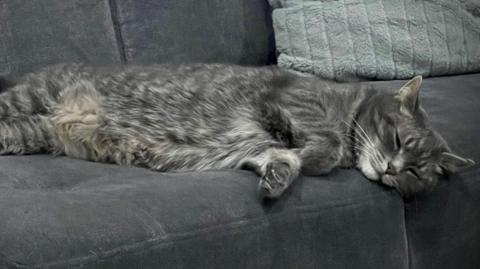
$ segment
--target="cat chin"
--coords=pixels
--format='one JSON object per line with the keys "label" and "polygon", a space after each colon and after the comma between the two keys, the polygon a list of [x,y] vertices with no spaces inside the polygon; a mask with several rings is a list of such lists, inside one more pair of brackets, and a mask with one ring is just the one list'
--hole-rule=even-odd
{"label": "cat chin", "polygon": [[371,165],[367,164],[368,165],[358,165],[357,167],[363,174],[366,177],[370,180],[374,181],[378,181],[380,179],[380,175],[379,174]]}
{"label": "cat chin", "polygon": [[380,180],[380,176],[378,174],[375,170],[365,169],[361,169],[361,171],[365,177],[367,177],[369,180],[376,181]]}
{"label": "cat chin", "polygon": [[367,158],[362,155],[361,155],[357,164],[357,168],[362,172],[364,176],[368,178],[369,180],[376,181],[380,180],[380,175],[377,170],[373,167],[368,158]]}
{"label": "cat chin", "polygon": [[391,176],[391,175],[386,174],[382,176],[381,181],[384,184],[391,187],[398,187],[398,183],[395,176]]}

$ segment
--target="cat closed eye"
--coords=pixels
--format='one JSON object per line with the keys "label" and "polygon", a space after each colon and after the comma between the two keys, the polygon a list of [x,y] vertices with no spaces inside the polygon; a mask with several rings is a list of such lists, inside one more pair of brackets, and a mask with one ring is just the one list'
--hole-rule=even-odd
{"label": "cat closed eye", "polygon": [[394,143],[395,147],[394,148],[395,150],[399,150],[401,147],[401,141],[397,130],[395,128],[394,133]]}
{"label": "cat closed eye", "polygon": [[411,137],[409,137],[405,140],[405,144],[404,142],[406,148],[409,149],[413,147],[415,143],[415,139]]}
{"label": "cat closed eye", "polygon": [[412,167],[409,168],[408,169],[407,167],[406,172],[409,174],[416,177],[418,179],[420,179],[420,177],[416,169]]}

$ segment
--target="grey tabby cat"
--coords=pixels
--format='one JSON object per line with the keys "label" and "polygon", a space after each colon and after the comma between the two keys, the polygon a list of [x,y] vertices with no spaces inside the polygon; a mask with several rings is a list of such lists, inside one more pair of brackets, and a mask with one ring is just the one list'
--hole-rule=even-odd
{"label": "grey tabby cat", "polygon": [[3,84],[9,86],[0,93],[0,154],[29,154],[48,152],[94,161],[140,166],[160,171],[192,171],[231,168],[236,169],[247,168],[256,171],[260,177],[259,190],[263,197],[275,198],[280,196],[300,173],[306,175],[319,175],[327,173],[336,167],[356,167],[368,178],[395,188],[405,195],[428,189],[434,186],[441,174],[471,165],[474,161],[454,155],[445,142],[428,124],[426,114],[419,106],[418,95],[422,78],[416,77],[403,86],[396,94],[373,89],[369,84],[338,84],[272,67],[259,68],[221,65],[174,65],[94,67],[73,64],[52,66]]}

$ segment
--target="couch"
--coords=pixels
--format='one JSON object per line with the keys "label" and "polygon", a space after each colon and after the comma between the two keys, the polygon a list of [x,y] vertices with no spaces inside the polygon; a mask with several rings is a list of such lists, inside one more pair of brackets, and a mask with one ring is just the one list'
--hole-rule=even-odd
{"label": "couch", "polygon": [[[480,171],[478,165],[443,180],[434,191],[404,200],[393,190],[367,180],[357,170],[338,170],[325,177],[301,177],[280,200],[263,202],[256,196],[257,176],[251,172],[226,170],[191,173],[160,173],[139,168],[89,162],[70,158],[45,155],[0,157],[0,268],[165,268],[169,269],[192,268],[289,268],[386,268],[391,269],[480,268]],[[34,0],[30,1],[2,0],[0,4],[0,73],[23,73],[48,64],[60,62],[83,62],[99,64],[114,64],[180,62],[223,62],[250,65],[275,65],[275,47],[269,5],[264,0],[161,0]],[[433,124],[458,154],[480,161],[480,74],[466,74],[457,76],[425,78],[420,101],[430,115]],[[381,81],[386,90],[396,90],[403,81]]]}

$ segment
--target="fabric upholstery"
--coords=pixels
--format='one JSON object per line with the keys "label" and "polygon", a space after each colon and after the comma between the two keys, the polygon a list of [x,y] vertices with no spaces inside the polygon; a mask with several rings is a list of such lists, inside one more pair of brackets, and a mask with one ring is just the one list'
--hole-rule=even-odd
{"label": "fabric upholstery", "polygon": [[[417,196],[405,203],[396,192],[365,179],[356,170],[339,170],[326,177],[302,177],[282,199],[275,203],[261,203],[255,193],[258,177],[251,172],[226,170],[197,173],[158,173],[144,169],[88,162],[62,157],[36,155],[32,156],[5,156],[0,158],[0,268],[26,268],[36,266],[40,268],[305,268],[453,268],[476,268],[480,263],[476,254],[480,242],[478,204],[480,195],[478,166],[442,182],[436,190],[424,196]],[[425,79],[420,100],[430,114],[434,125],[449,141],[454,151],[479,161],[480,155],[477,120],[479,95],[476,91],[480,78],[479,74]],[[403,81],[379,82],[388,90],[397,90]]]}
{"label": "fabric upholstery", "polygon": [[[341,170],[325,177],[301,177],[289,192],[276,203],[261,203],[256,195],[257,176],[247,171],[214,171],[199,173],[158,173],[139,168],[125,167],[43,155],[29,156],[0,156],[0,268],[173,268],[416,268],[480,268],[478,252],[480,248],[479,213],[480,196],[478,166],[442,182],[432,193],[404,201],[393,191],[366,180],[355,170]],[[211,61],[251,64],[268,64],[275,61],[273,37],[266,2],[249,0],[162,1],[144,0],[135,1],[105,0],[2,0],[0,4],[0,72],[25,72],[50,63],[80,61],[100,64],[105,63]],[[456,153],[480,161],[478,114],[480,74],[425,79],[421,101],[431,115],[433,123],[449,142]],[[383,82],[386,89],[397,90],[403,81]],[[299,0],[282,0],[282,4]]]}
{"label": "fabric upholstery", "polygon": [[480,212],[479,208],[480,200],[480,171],[477,167],[463,173],[459,176],[453,178],[438,187],[436,191],[427,196],[417,197],[406,204],[407,236],[408,234],[410,263],[412,269],[429,268],[447,269],[451,268],[474,269],[480,267],[480,257],[479,253],[480,247]]}
{"label": "fabric upholstery", "polygon": [[243,64],[268,64],[275,61],[273,38],[271,27],[270,10],[267,1],[231,0],[220,1],[172,0],[165,0],[161,1],[151,0],[138,1],[134,0],[115,1],[118,8],[118,23],[123,41],[126,61],[130,63],[187,62],[225,62]]}
{"label": "fabric upholstery", "polygon": [[[433,125],[449,143],[455,153],[475,160],[477,164],[461,173],[441,182],[433,192],[425,195],[417,195],[405,203],[407,235],[409,250],[410,268],[414,269],[427,268],[445,269],[454,268],[475,269],[480,267],[480,209],[480,147],[480,126],[479,122],[480,108],[480,95],[479,91],[480,79],[480,74],[432,78],[423,81],[420,98],[420,102],[431,116],[430,119]],[[385,85],[392,85],[394,89],[400,87],[403,81],[377,83]]]}
{"label": "fabric upholstery", "polygon": [[250,172],[218,171],[198,173],[159,173],[141,169],[94,163],[66,158],[37,155],[2,157],[0,163],[0,258],[6,268],[19,268],[32,266],[57,268],[249,268],[406,268],[406,243],[402,200],[394,193],[364,179],[355,171],[342,171],[326,178],[302,178],[290,193],[277,203],[262,204],[256,195],[257,176]]}
{"label": "fabric upholstery", "polygon": [[120,63],[120,56],[117,46],[109,4],[108,0],[31,0],[27,1],[9,0],[1,0],[0,5],[0,73],[10,73],[27,72],[46,65],[61,62],[84,62],[101,64],[114,63]]}
{"label": "fabric upholstery", "polygon": [[28,72],[47,65],[64,62],[83,62],[97,64],[185,62],[224,62],[240,64],[257,65],[271,64],[275,62],[275,49],[270,7],[266,1],[234,0],[223,1],[211,0],[198,1],[150,0],[34,0],[30,1],[2,0],[0,4],[0,74]]}
{"label": "fabric upholstery", "polygon": [[269,0],[276,8],[273,14],[276,42],[280,54],[278,60],[279,65],[300,71],[313,73],[329,79],[347,80],[360,77],[364,78],[391,79],[406,79],[416,75],[433,76],[480,71],[480,2],[476,0],[425,0],[421,1],[403,0],[371,0],[367,1],[355,0],[330,1],[324,0]]}
{"label": "fabric upholstery", "polygon": [[424,81],[422,101],[432,115],[431,119],[433,123],[446,139],[456,153],[471,158],[476,161],[476,165],[442,183],[434,192],[424,196],[419,196],[406,203],[406,211],[407,231],[411,264],[411,269],[428,268],[462,268],[469,269],[480,268],[480,164],[480,126],[479,122],[480,108],[480,74],[435,78]]}

